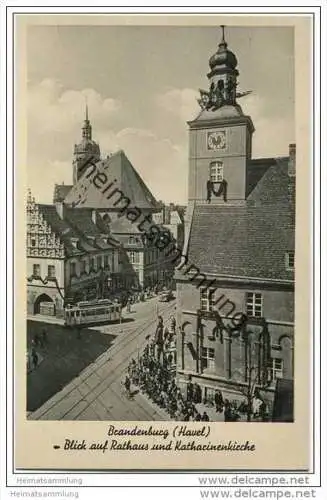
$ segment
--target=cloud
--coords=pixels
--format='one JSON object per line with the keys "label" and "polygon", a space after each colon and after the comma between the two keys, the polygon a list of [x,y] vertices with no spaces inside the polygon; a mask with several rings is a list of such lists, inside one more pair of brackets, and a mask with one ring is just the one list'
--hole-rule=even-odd
{"label": "cloud", "polygon": [[44,203],[52,203],[53,199],[54,185],[63,183],[66,184],[72,184],[72,163],[68,161],[58,161],[44,160],[40,163],[36,160],[33,164],[33,168],[29,168],[28,175],[28,187],[30,187],[32,191],[32,195],[35,196],[37,202]]}
{"label": "cloud", "polygon": [[240,101],[244,114],[251,116],[255,129],[253,136],[253,157],[270,157],[288,155],[288,148],[289,144],[295,142],[294,123],[294,117],[287,113],[281,114],[276,114],[271,110],[268,102],[258,94],[252,94],[245,97]]}
{"label": "cloud", "polygon": [[182,89],[172,89],[165,92],[156,96],[155,99],[157,106],[174,115],[179,117],[183,123],[195,117],[198,113],[200,109],[197,100],[199,96],[198,92],[192,89],[186,88]]}
{"label": "cloud", "polygon": [[81,125],[84,115],[86,102],[88,103],[91,114],[92,121],[101,124],[108,120],[109,117],[121,109],[121,103],[117,100],[110,98],[104,98],[97,92],[93,89],[84,89],[80,91],[64,89],[60,82],[53,79],[46,79],[36,84],[28,86],[28,122],[29,128],[36,130],[38,134],[46,134],[50,132],[65,134],[72,132]]}

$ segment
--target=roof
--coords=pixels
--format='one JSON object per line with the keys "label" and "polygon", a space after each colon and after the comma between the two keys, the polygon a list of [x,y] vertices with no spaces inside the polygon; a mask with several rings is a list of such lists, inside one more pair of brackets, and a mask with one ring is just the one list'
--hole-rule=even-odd
{"label": "roof", "polygon": [[[92,219],[92,210],[88,209],[79,210],[65,207],[63,209],[63,219],[59,215],[55,205],[50,205],[38,204],[39,210],[43,217],[48,223],[53,231],[60,239],[64,244],[66,255],[69,256],[98,251],[99,249],[106,250],[119,246],[119,242],[109,235],[104,238],[104,233]],[[73,244],[74,239],[78,241],[77,246]]]}
{"label": "roof", "polygon": [[55,184],[54,188],[53,203],[65,201],[64,200],[73,186],[71,185],[59,184]]}
{"label": "roof", "polygon": [[238,205],[230,203],[219,205],[195,205],[190,230],[188,244],[188,256],[189,262],[197,266],[202,272],[213,275],[256,278],[272,280],[279,280],[294,281],[294,271],[287,270],[285,264],[285,254],[295,249],[295,202],[289,196],[288,158],[265,160],[260,163],[256,161],[249,165],[249,172],[259,164],[260,173],[250,173],[249,177],[251,185],[250,192],[244,204]]}
{"label": "roof", "polygon": [[[116,189],[120,189],[124,196],[128,198],[131,206],[135,206],[141,209],[149,209],[153,210],[157,207],[157,203],[154,197],[126,156],[124,152],[121,150],[104,160],[101,161],[96,164],[96,169],[92,172],[91,168],[86,170],[75,185],[67,195],[64,202],[75,207],[86,207],[107,209],[110,208],[118,210],[121,205],[117,202],[120,196],[119,193],[109,195]],[[98,173],[105,181],[99,188],[94,185],[93,180]],[[102,191],[112,183],[112,187],[105,192]]]}
{"label": "roof", "polygon": [[139,231],[138,226],[141,221],[137,222],[133,222],[128,219],[127,219],[125,215],[123,215],[110,224],[111,232],[114,234],[141,234],[145,231]]}
{"label": "roof", "polygon": [[79,239],[79,235],[76,231],[65,219],[61,219],[57,212],[55,205],[50,205],[38,204],[39,210],[43,217],[50,226],[53,232],[58,236],[64,245],[66,254],[70,256],[81,253],[81,251],[72,244],[72,239]]}
{"label": "roof", "polygon": [[205,128],[214,124],[218,124],[221,126],[234,123],[235,125],[240,124],[247,124],[252,133],[254,130],[254,126],[251,117],[247,115],[244,115],[242,108],[238,103],[233,105],[225,105],[213,110],[214,109],[202,109],[196,117],[192,120],[188,122],[190,129],[195,128]]}

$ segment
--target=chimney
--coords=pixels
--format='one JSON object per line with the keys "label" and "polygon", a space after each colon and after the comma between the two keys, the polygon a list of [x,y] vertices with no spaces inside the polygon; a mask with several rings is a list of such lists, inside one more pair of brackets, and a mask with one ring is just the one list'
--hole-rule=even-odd
{"label": "chimney", "polygon": [[296,144],[289,144],[289,156],[288,169],[288,173],[289,177],[295,177],[296,175]]}
{"label": "chimney", "polygon": [[62,202],[57,202],[56,201],[55,206],[57,213],[62,220],[64,217],[64,203]]}

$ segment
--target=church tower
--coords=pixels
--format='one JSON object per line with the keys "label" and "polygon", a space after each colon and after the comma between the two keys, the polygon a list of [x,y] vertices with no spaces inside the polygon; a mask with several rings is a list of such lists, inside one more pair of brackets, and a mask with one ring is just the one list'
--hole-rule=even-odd
{"label": "church tower", "polygon": [[88,117],[88,107],[86,103],[85,118],[84,123],[82,129],[82,140],[79,144],[75,144],[74,148],[73,161],[73,184],[75,185],[80,177],[84,170],[82,169],[80,172],[80,168],[86,158],[93,158],[93,162],[96,162],[100,160],[100,150],[99,146],[96,142],[92,140],[92,127]]}
{"label": "church tower", "polygon": [[188,122],[189,128],[189,201],[197,203],[206,203],[217,204],[230,202],[241,203],[246,199],[246,184],[247,164],[251,156],[252,136],[254,128],[251,118],[245,115],[236,100],[250,92],[237,92],[237,78],[239,74],[237,67],[237,59],[234,53],[229,50],[225,37],[224,26],[222,26],[222,38],[217,50],[209,60],[210,71],[207,75],[209,82],[209,91],[200,89],[200,97],[198,101],[202,112],[192,121]]}

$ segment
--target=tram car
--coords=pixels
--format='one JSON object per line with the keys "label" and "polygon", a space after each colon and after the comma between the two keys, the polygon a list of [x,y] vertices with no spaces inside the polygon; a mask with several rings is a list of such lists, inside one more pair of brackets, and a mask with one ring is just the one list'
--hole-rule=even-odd
{"label": "tram car", "polygon": [[68,305],[65,309],[65,325],[70,326],[112,322],[121,320],[121,304],[113,302],[107,299],[99,299],[101,300],[79,302],[75,305]]}

